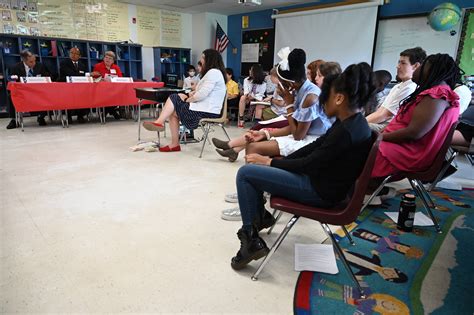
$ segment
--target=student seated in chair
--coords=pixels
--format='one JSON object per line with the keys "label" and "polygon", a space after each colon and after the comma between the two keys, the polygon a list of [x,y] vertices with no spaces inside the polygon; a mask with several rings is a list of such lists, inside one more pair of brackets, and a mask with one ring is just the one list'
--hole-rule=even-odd
{"label": "student seated in chair", "polygon": [[241,244],[239,251],[231,261],[232,268],[239,271],[252,261],[264,257],[269,251],[263,239],[259,237],[258,231],[275,223],[273,217],[264,209],[263,192],[313,206],[322,207],[332,207],[335,203],[344,200],[363,168],[372,145],[371,130],[360,110],[374,94],[373,74],[367,62],[349,66],[341,75],[329,77],[324,80],[322,93],[320,98],[327,116],[338,118],[325,135],[283,159],[275,159],[257,154],[247,154],[246,159],[249,164],[239,168],[236,180],[243,225],[237,234]]}
{"label": "student seated in chair", "polygon": [[416,85],[412,80],[413,73],[421,64],[426,57],[426,53],[421,47],[414,47],[416,48],[407,49],[400,53],[400,56],[397,67],[397,81],[402,81],[392,88],[381,106],[377,110],[366,117],[372,129],[380,132],[384,129],[397,113],[400,105],[400,102],[410,95],[416,89]]}
{"label": "student seated in chair", "polygon": [[[287,115],[292,118],[284,121],[286,123],[279,122],[269,125],[258,124],[252,128],[252,130],[239,137],[233,139],[227,142],[213,138],[212,140],[217,149],[217,153],[224,157],[227,157],[230,162],[234,162],[238,157],[239,152],[246,148],[249,141],[254,142],[249,146],[249,150],[257,150],[256,153],[272,156],[280,155],[285,156],[295,151],[299,148],[316,139],[317,136],[325,133],[332,123],[326,116],[322,110],[318,102],[318,96],[325,76],[329,75],[340,74],[341,70],[340,65],[336,62],[327,62],[322,73],[318,70],[317,81],[317,85],[315,85],[305,78],[304,67],[304,58],[297,62],[297,53],[301,54],[301,59],[305,51],[298,49],[291,58],[294,59],[293,73],[282,74],[287,77],[298,76],[296,82],[292,83],[283,77],[278,77],[278,72],[276,79],[287,85],[292,89],[292,93],[297,92],[295,98],[287,93],[287,98],[283,103],[289,106],[289,110],[292,114]],[[260,152],[269,146],[273,151]],[[281,93],[284,91],[280,88],[276,93]],[[285,116],[288,109],[284,106]]]}
{"label": "student seated in chair", "polygon": [[[244,93],[240,98],[239,105],[239,109],[238,128],[244,128],[244,113],[246,108],[250,103],[252,101],[262,101],[265,95],[266,87],[265,79],[265,75],[260,65],[256,64],[250,68],[249,75],[244,81]],[[260,120],[261,117],[256,117],[256,120]]]}
{"label": "student seated in chair", "polygon": [[227,96],[227,104],[228,108],[238,108],[239,104],[239,100],[240,90],[237,82],[236,81],[235,83],[233,70],[231,68],[227,68],[225,69],[226,73],[227,83],[226,82]]}
{"label": "student seated in chair", "polygon": [[426,170],[431,166],[437,153],[441,147],[451,126],[459,119],[459,97],[453,90],[461,70],[456,64],[452,57],[446,54],[435,54],[428,57],[415,71],[413,75],[413,81],[419,85],[409,97],[402,101],[398,112],[394,119],[389,123],[382,133],[383,138],[380,144],[372,175],[373,181],[370,188],[375,189],[386,176],[404,172],[417,172]]}
{"label": "student seated in chair", "polygon": [[170,152],[181,151],[179,143],[179,121],[188,129],[192,130],[197,128],[202,118],[220,118],[226,93],[226,74],[225,69],[221,55],[215,49],[207,49],[202,53],[201,60],[202,66],[201,79],[197,85],[195,91],[190,92],[188,96],[184,94],[173,94],[168,98],[160,115],[156,121],[152,122],[144,122],[143,127],[150,131],[164,131],[165,125],[165,121],[169,119],[171,134],[171,144],[160,148],[160,152]]}

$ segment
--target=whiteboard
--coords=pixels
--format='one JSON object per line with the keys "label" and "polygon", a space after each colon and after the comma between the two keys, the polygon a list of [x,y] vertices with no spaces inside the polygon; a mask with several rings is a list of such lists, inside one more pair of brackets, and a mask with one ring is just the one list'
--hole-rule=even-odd
{"label": "whiteboard", "polygon": [[254,43],[256,44],[242,44],[241,62],[252,63],[258,63],[259,59],[259,43]]}
{"label": "whiteboard", "polygon": [[397,63],[401,52],[406,49],[418,46],[422,47],[428,55],[438,53],[447,53],[455,59],[459,40],[461,23],[458,24],[454,30],[457,33],[453,36],[450,31],[438,32],[433,30],[427,23],[427,16],[420,17],[412,17],[382,20],[379,20],[374,59],[373,70],[386,70],[390,72],[395,79]]}

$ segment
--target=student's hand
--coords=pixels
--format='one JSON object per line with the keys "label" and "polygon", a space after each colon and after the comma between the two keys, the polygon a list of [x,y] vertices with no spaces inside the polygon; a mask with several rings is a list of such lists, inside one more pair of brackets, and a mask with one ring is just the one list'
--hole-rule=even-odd
{"label": "student's hand", "polygon": [[265,165],[270,166],[271,164],[271,158],[267,156],[263,156],[259,154],[253,153],[246,155],[245,158],[246,162],[250,164]]}
{"label": "student's hand", "polygon": [[245,138],[248,143],[254,142],[258,142],[263,140],[266,139],[266,136],[264,132],[260,131],[251,130],[245,134]]}
{"label": "student's hand", "polygon": [[273,97],[269,96],[265,98],[262,100],[265,102],[271,102],[272,98]]}
{"label": "student's hand", "polygon": [[197,92],[193,91],[190,91],[188,94],[189,97],[195,96],[193,95]]}
{"label": "student's hand", "polygon": [[288,89],[282,87],[282,85],[278,85],[277,88],[277,93],[282,97],[285,102],[286,105],[289,105],[294,103],[294,95],[292,90]]}

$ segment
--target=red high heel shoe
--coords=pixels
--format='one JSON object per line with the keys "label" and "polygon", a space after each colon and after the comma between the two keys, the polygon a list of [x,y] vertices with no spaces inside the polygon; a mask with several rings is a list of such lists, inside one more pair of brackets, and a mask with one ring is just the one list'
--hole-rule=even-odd
{"label": "red high heel shoe", "polygon": [[153,122],[145,122],[144,121],[143,126],[146,130],[152,131],[156,131],[160,132],[165,130],[165,126],[161,124]]}
{"label": "red high heel shoe", "polygon": [[181,151],[181,149],[180,145],[178,145],[174,147],[170,147],[167,145],[168,146],[160,147],[159,150],[161,152],[177,152]]}

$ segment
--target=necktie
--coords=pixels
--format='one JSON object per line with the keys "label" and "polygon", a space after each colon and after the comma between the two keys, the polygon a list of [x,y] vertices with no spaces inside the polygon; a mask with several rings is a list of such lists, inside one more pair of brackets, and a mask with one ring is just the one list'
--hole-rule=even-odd
{"label": "necktie", "polygon": [[78,71],[78,63],[76,62],[74,62],[74,66],[76,71]]}
{"label": "necktie", "polygon": [[29,69],[27,76],[29,77],[33,77],[34,75],[32,69]]}

